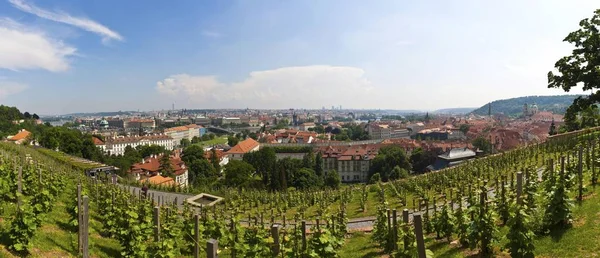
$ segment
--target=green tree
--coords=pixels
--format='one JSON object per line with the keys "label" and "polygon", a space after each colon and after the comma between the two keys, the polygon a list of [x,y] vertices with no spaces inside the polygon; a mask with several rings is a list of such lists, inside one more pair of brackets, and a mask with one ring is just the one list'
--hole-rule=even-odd
{"label": "green tree", "polygon": [[189,182],[193,185],[203,185],[211,182],[216,179],[217,175],[215,168],[205,159],[195,159],[188,165],[189,171]]}
{"label": "green tree", "polygon": [[327,171],[324,182],[325,184],[325,186],[337,189],[340,186],[341,182],[340,176],[336,170],[331,170]]}
{"label": "green tree", "polygon": [[194,136],[191,141],[192,144],[195,144],[200,142],[203,140],[199,137],[198,136]]}
{"label": "green tree", "polygon": [[148,157],[152,155],[158,155],[158,154],[167,152],[165,148],[163,146],[155,145],[138,145],[136,148],[136,149],[141,157]]}
{"label": "green tree", "polygon": [[217,173],[221,173],[221,167],[219,158],[217,154],[217,150],[214,148],[212,148],[211,151],[210,162],[214,168]]}
{"label": "green tree", "polygon": [[461,124],[459,127],[459,129],[462,133],[466,135],[470,129],[470,125],[468,124]]}
{"label": "green tree", "polygon": [[257,173],[261,176],[264,186],[270,186],[272,190],[276,190],[280,187],[277,183],[272,184],[270,183],[278,178],[275,167],[277,162],[276,154],[273,148],[266,147],[254,152],[246,153],[243,158],[244,161],[250,164],[255,168]]}
{"label": "green tree", "polygon": [[36,114],[34,113],[32,116],[32,118],[36,120],[40,119],[40,117]]}
{"label": "green tree", "polygon": [[480,136],[473,140],[472,145],[482,151],[486,154],[488,154],[492,152],[492,146],[489,140],[483,137]]}
{"label": "green tree", "polygon": [[388,181],[390,173],[394,167],[398,166],[408,171],[412,170],[411,169],[411,165],[403,149],[398,146],[395,145],[391,146],[382,147],[379,151],[376,157],[372,160],[371,164],[370,173],[371,176],[376,173],[380,173],[382,181]]}
{"label": "green tree", "polygon": [[303,189],[316,188],[322,186],[323,182],[315,173],[316,172],[309,168],[300,168],[297,173],[295,173],[291,186],[292,186],[297,189]]}
{"label": "green tree", "polygon": [[568,129],[573,129],[573,124],[569,125],[567,121],[572,121],[575,115],[592,105],[600,101],[600,77],[597,66],[600,62],[600,55],[598,55],[598,49],[600,49],[600,8],[594,12],[592,19],[587,18],[580,21],[578,30],[569,33],[563,41],[573,44],[574,48],[571,55],[562,57],[555,64],[556,74],[552,71],[548,72],[548,88],[561,88],[568,93],[574,87],[581,85],[584,91],[593,91],[590,95],[586,97],[581,96],[575,99],[570,108],[571,118],[569,120],[565,114],[565,123]]}
{"label": "green tree", "polygon": [[436,159],[436,156],[434,152],[428,151],[423,150],[420,146],[412,151],[410,158],[410,162],[414,171],[420,173],[425,172],[427,167],[428,166],[434,163]]}
{"label": "green tree", "polygon": [[227,144],[232,147],[238,144],[239,143],[239,139],[237,137],[233,136],[229,136],[228,139]]}
{"label": "green tree", "polygon": [[319,151],[315,156],[315,172],[317,176],[322,177],[323,175],[323,160],[322,155]]}
{"label": "green tree", "polygon": [[181,147],[185,148],[186,147],[190,146],[191,145],[191,141],[189,139],[185,138],[184,138],[182,139],[181,139],[180,143]]}
{"label": "green tree", "polygon": [[174,170],[171,162],[170,157],[168,154],[164,153],[160,158],[159,162],[160,164],[159,170],[162,176],[168,177],[172,177],[173,175]]}
{"label": "green tree", "polygon": [[229,186],[236,187],[241,187],[247,185],[251,179],[252,173],[255,171],[254,167],[246,162],[237,160],[231,160],[225,167],[225,184]]}
{"label": "green tree", "polygon": [[407,178],[409,175],[408,171],[398,166],[395,166],[392,170],[389,176],[389,179],[392,180],[396,180],[400,179]]}
{"label": "green tree", "polygon": [[201,147],[197,145],[192,145],[188,147],[183,149],[181,160],[186,164],[190,164],[195,160],[201,159],[205,159],[204,154],[204,149]]}

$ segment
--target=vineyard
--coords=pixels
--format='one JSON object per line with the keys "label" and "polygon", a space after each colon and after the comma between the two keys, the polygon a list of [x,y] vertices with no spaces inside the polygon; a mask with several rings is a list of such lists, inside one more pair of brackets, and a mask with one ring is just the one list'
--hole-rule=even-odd
{"label": "vineyard", "polygon": [[[249,191],[223,189],[217,194],[225,197],[225,201],[218,205],[199,209],[173,202],[145,197],[125,187],[100,180],[90,180],[72,166],[31,148],[7,144],[0,144],[0,230],[0,255],[64,256],[127,257],[221,257],[360,257],[388,254],[393,257],[462,256],[477,254],[486,257],[501,255],[517,257],[531,257],[537,253],[536,243],[546,243],[539,239],[578,224],[575,204],[595,198],[594,186],[597,182],[600,148],[599,134],[595,129],[554,136],[543,143],[472,161],[457,167],[393,182],[348,186],[338,190],[281,192]],[[363,221],[365,228],[352,226],[352,219]],[[371,233],[355,233],[349,231],[367,231]],[[370,249],[370,253],[362,253],[362,249]]]}

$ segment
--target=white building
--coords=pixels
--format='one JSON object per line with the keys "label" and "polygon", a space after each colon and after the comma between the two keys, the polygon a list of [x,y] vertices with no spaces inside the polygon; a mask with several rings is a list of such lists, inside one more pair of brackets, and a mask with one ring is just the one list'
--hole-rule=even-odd
{"label": "white building", "polygon": [[181,126],[165,129],[164,133],[172,138],[174,143],[174,146],[178,146],[180,143],[182,139],[187,139],[191,141],[193,137],[200,137],[200,129],[201,127],[195,124],[191,124],[189,125]]}
{"label": "white building", "polygon": [[164,147],[168,150],[173,150],[174,147],[173,140],[170,136],[163,134],[152,134],[154,135],[138,136],[133,136],[129,137],[121,136],[107,138],[105,142],[99,142],[95,145],[100,148],[104,152],[110,155],[123,155],[127,146],[130,146],[134,148],[141,145],[156,145]]}

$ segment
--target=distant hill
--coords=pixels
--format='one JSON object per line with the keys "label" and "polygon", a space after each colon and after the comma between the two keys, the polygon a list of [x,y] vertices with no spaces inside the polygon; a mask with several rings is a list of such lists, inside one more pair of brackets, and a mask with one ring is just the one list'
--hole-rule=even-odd
{"label": "distant hill", "polygon": [[[551,111],[557,114],[564,114],[567,108],[572,104],[574,99],[583,95],[560,95],[556,96],[530,96],[499,100],[491,102],[491,110],[492,114],[497,114],[501,113],[508,116],[518,116],[522,114],[524,104],[533,104],[535,103],[540,111]],[[485,105],[471,112],[478,115],[488,115],[488,104]]]}
{"label": "distant hill", "polygon": [[448,108],[436,110],[431,113],[438,114],[466,114],[476,109],[475,107],[470,107],[472,108]]}

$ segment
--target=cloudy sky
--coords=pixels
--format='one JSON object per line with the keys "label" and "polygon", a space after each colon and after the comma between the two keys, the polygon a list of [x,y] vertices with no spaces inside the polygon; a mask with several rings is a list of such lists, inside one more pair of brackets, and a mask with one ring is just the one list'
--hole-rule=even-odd
{"label": "cloudy sky", "polygon": [[550,95],[563,94],[559,89],[546,89],[546,75],[557,59],[569,53],[572,47],[561,40],[570,32],[577,29],[579,20],[590,16],[600,4],[593,0],[518,0],[496,1],[464,0],[449,1],[359,0],[232,0],[180,1],[104,0],[100,1],[54,0],[0,0],[0,103],[40,114],[58,114],[74,112],[169,109],[173,102],[177,108],[319,108],[333,105],[354,108],[429,109],[479,106],[496,99],[532,95]]}

